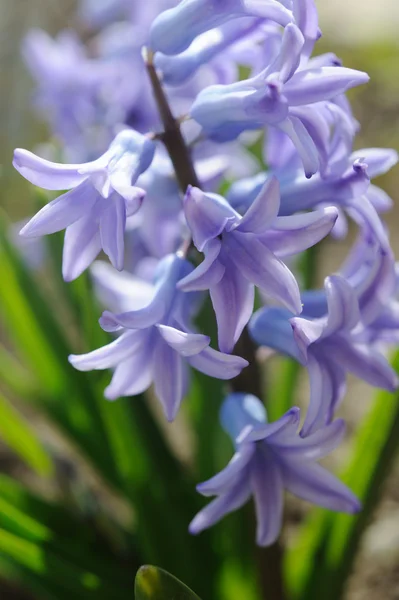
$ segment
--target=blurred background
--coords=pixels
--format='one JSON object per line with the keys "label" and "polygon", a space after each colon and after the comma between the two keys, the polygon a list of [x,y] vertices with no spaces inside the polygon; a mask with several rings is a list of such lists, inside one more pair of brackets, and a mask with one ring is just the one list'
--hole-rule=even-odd
{"label": "blurred background", "polygon": [[[344,62],[346,66],[368,71],[372,81],[352,95],[354,114],[363,126],[356,146],[383,146],[399,148],[399,2],[395,0],[317,0],[323,37],[318,51],[334,51]],[[20,42],[31,27],[40,27],[53,34],[66,27],[75,27],[75,0],[0,0],[0,61],[1,83],[0,106],[0,167],[1,171],[0,204],[13,221],[28,217],[31,209],[31,187],[11,168],[12,150],[16,147],[32,148],[47,140],[48,133],[45,125],[38,120],[31,107],[33,84],[20,56]],[[347,600],[399,599],[399,462],[384,488],[383,499],[369,527],[347,594]],[[369,405],[371,390],[358,384],[351,384],[343,415],[348,419],[352,432]],[[395,201],[395,208],[387,219],[392,233],[392,245],[399,258],[399,167],[378,182]],[[320,281],[339,266],[353,238],[353,231],[345,243],[324,242],[318,277]],[[27,475],[18,461],[12,459],[5,446],[0,446],[0,471],[25,479]],[[7,600],[21,596],[0,580],[0,599]],[[345,463],[345,450],[336,459]],[[34,411],[28,415],[34,422],[37,417]],[[43,435],[51,437],[51,433],[43,427]]]}

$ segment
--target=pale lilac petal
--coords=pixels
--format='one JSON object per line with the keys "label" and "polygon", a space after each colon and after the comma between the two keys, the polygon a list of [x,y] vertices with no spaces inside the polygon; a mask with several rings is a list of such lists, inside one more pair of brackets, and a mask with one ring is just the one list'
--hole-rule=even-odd
{"label": "pale lilac petal", "polygon": [[261,239],[270,250],[277,256],[281,258],[293,255],[301,252],[313,246],[330,233],[338,217],[338,212],[336,208],[332,207],[297,215],[278,217],[274,223],[273,228],[264,234]]}
{"label": "pale lilac petal", "polygon": [[256,425],[253,429],[242,436],[242,441],[251,442],[257,442],[263,440],[272,441],[276,439],[283,442],[287,439],[291,440],[297,433],[297,431],[300,421],[300,409],[297,407],[293,407],[277,421],[271,423],[267,423],[263,425]]}
{"label": "pale lilac petal", "polygon": [[306,437],[294,437],[284,443],[279,442],[277,438],[269,438],[268,443],[272,444],[282,457],[288,460],[309,461],[317,461],[325,457],[332,451],[337,448],[342,441],[345,433],[345,423],[342,419],[338,419],[330,424],[317,430]]}
{"label": "pale lilac petal", "polygon": [[299,65],[301,57],[301,52],[304,45],[304,38],[299,28],[295,25],[291,23],[285,28],[282,40],[281,48],[275,61],[268,70],[271,73],[278,73],[279,80],[285,83],[293,76]]}
{"label": "pale lilac petal", "polygon": [[183,370],[184,366],[182,356],[161,339],[157,340],[154,355],[154,377],[155,393],[162,405],[166,417],[169,422],[173,421],[176,417],[182,401],[184,392],[184,374]]}
{"label": "pale lilac petal", "polygon": [[124,258],[124,239],[126,224],[126,211],[125,202],[123,198],[117,194],[115,194],[108,199],[109,205],[102,213],[100,221],[100,232],[102,248],[110,260],[112,265],[119,271],[123,270]]}
{"label": "pale lilac petal", "polygon": [[141,207],[146,194],[145,190],[138,187],[133,187],[130,194],[121,194],[125,201],[126,211],[126,217],[130,217],[136,214]]}
{"label": "pale lilac petal", "polygon": [[332,420],[334,414],[334,410],[344,397],[346,390],[346,374],[344,369],[338,365],[332,360],[316,354],[310,353],[307,367],[309,376],[310,390],[310,397],[309,404],[304,423],[301,432],[301,436],[305,438],[319,429],[323,427]]}
{"label": "pale lilac petal", "polygon": [[366,195],[346,200],[345,207],[350,215],[361,227],[365,228],[368,233],[375,237],[384,249],[388,251],[390,247],[387,232],[375,208]]}
{"label": "pale lilac petal", "polygon": [[243,0],[243,5],[244,9],[243,16],[244,14],[260,17],[273,21],[285,27],[291,22],[293,18],[291,12],[284,7],[282,3],[275,0]]}
{"label": "pale lilac petal", "polygon": [[243,368],[247,367],[249,363],[244,358],[229,354],[224,354],[208,347],[199,354],[188,358],[188,362],[197,370],[211,377],[224,380],[229,380],[239,375]]}
{"label": "pale lilac petal", "polygon": [[225,269],[224,265],[219,261],[217,259],[220,253],[221,247],[221,243],[219,239],[213,239],[208,242],[204,249],[205,256],[203,262],[192,272],[178,282],[177,287],[185,292],[206,290],[214,285],[218,284],[224,275]]}
{"label": "pale lilac petal", "polygon": [[392,199],[385,191],[378,187],[372,184],[370,184],[367,190],[366,196],[378,213],[383,213],[388,211],[392,209],[394,204]]}
{"label": "pale lilac petal", "polygon": [[270,177],[262,188],[260,192],[246,212],[235,229],[241,232],[247,232],[257,234],[261,234],[267,231],[271,226],[275,220],[278,214],[280,205],[280,194],[279,183],[276,177]]}
{"label": "pale lilac petal", "polygon": [[73,366],[80,371],[102,370],[114,367],[136,352],[144,337],[137,332],[126,332],[111,343],[105,346],[84,355],[71,355],[67,358]]}
{"label": "pale lilac petal", "polygon": [[245,445],[241,445],[239,451],[236,452],[228,464],[223,470],[207,481],[197,485],[197,491],[204,496],[208,496],[219,495],[227,492],[247,466],[253,456],[256,447],[252,444],[247,444]]}
{"label": "pale lilac petal", "polygon": [[285,309],[277,307],[265,307],[257,311],[252,317],[249,324],[249,332],[254,341],[259,345],[274,349],[276,351],[289,356],[302,363],[304,362],[303,357],[299,350],[290,321],[293,315]]}
{"label": "pale lilac petal", "polygon": [[238,509],[247,502],[251,494],[251,490],[249,486],[248,476],[243,476],[238,478],[230,490],[210,503],[202,510],[198,513],[189,526],[189,532],[195,535],[217,523],[222,518],[226,515]]}
{"label": "pale lilac petal", "polygon": [[289,320],[294,334],[294,338],[303,357],[303,361],[306,363],[308,356],[308,348],[314,343],[319,340],[325,328],[325,319],[320,319],[310,320],[300,317],[296,317]]}
{"label": "pale lilac petal", "polygon": [[317,172],[319,168],[319,158],[316,146],[312,138],[304,125],[298,117],[292,115],[278,124],[278,128],[290,138],[298,153],[302,162],[306,177],[309,178]]}
{"label": "pale lilac petal", "polygon": [[209,346],[210,340],[208,336],[200,334],[188,333],[179,330],[172,327],[160,324],[162,325],[157,325],[157,329],[166,343],[175,351],[182,356],[187,357],[197,354]]}
{"label": "pale lilac petal", "polygon": [[152,326],[160,322],[164,316],[167,309],[167,306],[165,300],[161,294],[156,294],[151,303],[140,309],[119,314],[114,314],[108,311],[104,311],[99,321],[101,326],[104,330],[109,332],[116,331],[121,327],[129,329],[144,329]]}
{"label": "pale lilac petal", "polygon": [[198,250],[202,252],[207,242],[219,236],[228,224],[237,221],[238,215],[228,204],[222,197],[215,194],[206,194],[197,188],[190,186],[187,190],[184,202],[184,210],[187,222],[193,237],[194,243]]}
{"label": "pale lilac petal", "polygon": [[281,530],[284,500],[282,479],[279,467],[272,455],[268,453],[266,447],[258,448],[254,459],[251,464],[250,481],[255,504],[257,524],[257,544],[261,546],[268,546],[275,542]]}
{"label": "pale lilac petal", "polygon": [[395,259],[392,252],[387,253],[379,248],[373,252],[373,258],[374,268],[371,269],[368,277],[359,291],[359,305],[363,324],[366,325],[373,322],[381,313],[389,300],[394,297],[396,285]]}
{"label": "pale lilac petal", "polygon": [[13,165],[22,176],[33,184],[39,187],[50,190],[64,190],[73,188],[81,184],[88,176],[79,172],[83,165],[64,165],[56,163],[43,159],[28,151],[23,149],[16,149],[14,153]]}
{"label": "pale lilac petal", "polygon": [[370,179],[373,179],[388,172],[398,161],[398,154],[396,150],[388,148],[366,148],[355,151],[350,158],[351,162],[357,160],[363,160],[367,165],[367,169]]}
{"label": "pale lilac petal", "polygon": [[92,209],[88,216],[84,217],[66,228],[63,250],[62,273],[65,281],[72,281],[81,275],[92,263],[101,251],[101,241],[97,222]]}
{"label": "pale lilac petal", "polygon": [[295,314],[299,314],[302,309],[299,288],[294,276],[285,264],[275,257],[272,252],[257,239],[250,234],[236,233],[234,232],[226,236],[225,243],[226,248],[229,253],[231,259],[244,277],[261,289],[270,297],[280,302]]}
{"label": "pale lilac petal", "polygon": [[120,272],[116,271],[110,264],[104,261],[95,261],[90,270],[90,273],[93,279],[95,291],[103,306],[110,308],[112,312],[125,312],[134,309],[141,309],[150,303],[154,295],[154,286],[144,280],[132,275],[126,271]]}
{"label": "pale lilac petal", "polygon": [[296,462],[292,465],[288,463],[282,463],[282,470],[284,486],[292,493],[297,496],[314,504],[322,506],[331,510],[350,513],[357,513],[360,509],[360,503],[354,494],[341,482],[333,475],[319,465],[306,462],[302,464]]}
{"label": "pale lilac petal", "polygon": [[218,339],[219,347],[222,352],[231,353],[245,326],[248,322],[253,312],[254,300],[255,293],[253,284],[243,277],[233,264],[226,264],[224,275],[220,282],[210,288],[210,293],[212,302],[216,316],[218,328]]}
{"label": "pale lilac petal", "polygon": [[398,377],[386,358],[380,353],[372,348],[362,344],[354,344],[341,339],[338,341],[334,340],[328,341],[328,348],[333,354],[335,361],[345,369],[366,382],[375,387],[385,389],[392,392],[396,390],[398,386]]}
{"label": "pale lilac petal", "polygon": [[369,77],[366,73],[352,69],[336,66],[327,66],[314,69],[307,69],[298,71],[284,87],[284,94],[287,98],[290,105],[295,106],[328,100],[340,95],[349,89],[358,85],[364,84],[369,81]]}
{"label": "pale lilac petal", "polygon": [[141,394],[150,386],[153,379],[153,374],[152,349],[147,339],[136,351],[120,364],[116,368],[110,384],[104,391],[105,397],[110,400],[115,400],[121,397],[133,396]]}
{"label": "pale lilac petal", "polygon": [[40,236],[54,233],[62,230],[71,225],[79,219],[85,216],[93,207],[98,197],[98,194],[89,181],[84,181],[82,184],[49,203],[40,210],[21,230],[20,235],[25,236]]}
{"label": "pale lilac petal", "polygon": [[318,24],[318,13],[315,2],[314,0],[293,0],[293,15],[296,23],[304,35],[306,39],[316,41],[320,35]]}
{"label": "pale lilac petal", "polygon": [[351,285],[342,277],[337,275],[334,275],[326,278],[325,283],[325,287],[328,309],[327,325],[323,333],[323,338],[339,332],[352,330],[360,321],[359,303],[355,292]]}

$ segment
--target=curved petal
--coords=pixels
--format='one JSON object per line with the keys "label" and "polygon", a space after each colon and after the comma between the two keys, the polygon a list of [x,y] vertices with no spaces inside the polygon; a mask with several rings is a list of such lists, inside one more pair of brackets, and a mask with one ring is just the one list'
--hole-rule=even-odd
{"label": "curved petal", "polygon": [[107,399],[114,400],[123,397],[138,395],[144,392],[150,386],[153,379],[153,375],[152,348],[146,339],[141,345],[139,349],[116,367],[113,377],[110,384],[105,390],[104,394]]}
{"label": "curved petal", "polygon": [[322,339],[339,332],[351,331],[360,321],[360,313],[358,300],[355,291],[349,283],[342,277],[338,275],[334,275],[326,278],[325,285],[328,309],[327,325],[322,335]]}
{"label": "curved petal", "polygon": [[62,230],[69,226],[89,213],[98,198],[98,194],[91,184],[89,179],[75,188],[47,204],[22,228],[20,235],[25,236],[39,236],[51,234]]}
{"label": "curved petal", "polygon": [[107,332],[117,331],[120,327],[130,329],[144,329],[152,326],[160,322],[164,316],[167,308],[166,303],[161,294],[156,294],[151,303],[140,309],[119,314],[114,314],[108,311],[104,311],[99,321],[101,327]]}
{"label": "curved petal", "polygon": [[244,358],[229,354],[224,354],[209,347],[200,353],[187,359],[190,365],[199,371],[211,377],[224,380],[229,380],[239,375],[243,368],[247,367],[249,363]]}
{"label": "curved petal", "polygon": [[267,69],[268,73],[279,73],[279,80],[285,83],[293,76],[299,65],[301,57],[301,52],[303,48],[305,40],[299,28],[291,22],[285,27],[280,50],[274,63]]}
{"label": "curved petal", "polygon": [[157,328],[163,339],[172,349],[182,356],[187,357],[197,354],[209,346],[210,340],[208,336],[200,334],[188,333],[179,330],[172,327],[160,324]]}
{"label": "curved petal", "polygon": [[359,511],[361,507],[359,502],[355,495],[342,483],[333,475],[318,464],[312,464],[308,462],[300,463],[291,463],[284,461],[282,464],[282,471],[284,486],[292,493],[297,496],[314,504],[322,506],[331,510],[350,513],[355,513]]}
{"label": "curved petal", "polygon": [[311,461],[317,461],[325,457],[341,443],[345,433],[345,422],[341,419],[337,419],[329,425],[321,428],[306,437],[295,436],[290,441],[279,442],[277,435],[268,439],[268,443],[273,445],[281,456],[288,460]]}
{"label": "curved petal", "polygon": [[285,309],[277,307],[265,307],[255,312],[250,321],[249,326],[249,332],[253,340],[259,345],[268,347],[286,355],[290,356],[299,362],[304,363],[303,357],[299,350],[290,321],[293,315]]}
{"label": "curved petal", "polygon": [[272,226],[278,214],[280,205],[280,198],[279,183],[276,177],[272,176],[266,182],[257,196],[241,219],[236,228],[237,231],[247,232],[257,234],[263,234]]}
{"label": "curved petal", "polygon": [[398,386],[398,377],[386,358],[380,353],[371,347],[361,344],[357,344],[351,343],[347,340],[339,340],[339,342],[334,340],[329,340],[328,345],[329,350],[334,353],[334,360],[345,369],[366,382],[375,387],[385,389],[392,392],[396,390]]}
{"label": "curved petal", "polygon": [[309,178],[317,172],[319,168],[319,158],[316,146],[309,132],[299,118],[291,114],[288,118],[278,124],[278,128],[289,137],[300,157],[305,172],[306,178]]}
{"label": "curved petal", "polygon": [[91,211],[89,215],[81,219],[66,228],[63,250],[62,273],[65,281],[72,281],[81,275],[92,263],[101,251],[101,244],[97,221]]}
{"label": "curved petal", "polygon": [[206,245],[204,249],[205,256],[203,262],[192,272],[178,282],[177,288],[185,292],[206,290],[219,283],[223,276],[225,271],[224,265],[217,259],[220,253],[221,247],[221,243],[219,239],[211,239]]}
{"label": "curved petal", "polygon": [[248,322],[252,314],[255,294],[253,285],[241,275],[234,265],[226,264],[224,275],[220,282],[210,288],[210,295],[216,316],[218,328],[218,339],[219,347],[222,352],[231,353],[245,326]]}
{"label": "curved petal", "polygon": [[334,362],[316,354],[310,353],[307,367],[308,371],[310,387],[310,397],[309,404],[304,423],[301,432],[301,436],[305,438],[319,429],[322,428],[332,420],[334,415],[334,410],[345,395],[346,387],[346,375],[345,370]]}
{"label": "curved petal", "polygon": [[299,314],[302,309],[298,285],[294,276],[285,264],[275,257],[271,251],[256,238],[250,234],[232,232],[225,236],[224,243],[232,261],[240,271],[243,276],[249,281],[262,289],[268,295],[275,300],[279,301],[295,314]]}
{"label": "curved petal", "polygon": [[136,352],[143,340],[143,336],[136,332],[126,332],[111,343],[87,354],[81,355],[70,355],[68,358],[69,362],[79,371],[102,370],[114,367]]}
{"label": "curved petal", "polygon": [[247,467],[254,454],[255,449],[255,445],[251,444],[247,444],[241,446],[224,469],[207,481],[197,485],[197,491],[204,496],[220,495],[227,492],[234,484],[234,481],[241,477],[241,475]]}
{"label": "curved petal", "polygon": [[281,530],[284,500],[283,497],[283,486],[282,479],[279,467],[272,455],[264,446],[258,448],[256,453],[251,463],[250,482],[255,504],[257,524],[257,544],[261,546],[268,546],[275,542]]}
{"label": "curved petal", "polygon": [[104,261],[95,261],[90,269],[90,273],[93,279],[96,293],[103,305],[111,309],[112,312],[123,312],[133,309],[141,309],[150,303],[154,295],[154,286],[144,280],[132,275],[126,271],[120,272],[116,271],[110,264]]}
{"label": "curved petal", "polygon": [[26,150],[18,148],[14,152],[13,165],[22,176],[33,184],[39,187],[50,190],[64,190],[73,188],[79,185],[87,178],[87,174],[81,174],[79,171],[83,165],[76,164],[64,165],[48,161]]}
{"label": "curved petal", "polygon": [[275,222],[272,229],[265,234],[262,238],[263,243],[278,257],[285,257],[297,254],[313,246],[330,233],[338,217],[338,210],[332,206],[324,209],[319,210],[308,213],[282,217],[278,217]]}
{"label": "curved petal", "polygon": [[352,69],[336,66],[326,66],[313,69],[306,69],[298,71],[285,86],[284,90],[284,94],[287,98],[291,106],[295,106],[313,103],[331,99],[358,85],[364,84],[369,81],[369,77],[366,73]]}
{"label": "curved petal", "polygon": [[228,514],[238,509],[246,503],[250,497],[251,491],[248,480],[248,476],[244,476],[238,478],[234,485],[227,492],[211,502],[195,516],[189,527],[189,532],[195,535],[212,526]]}
{"label": "curved petal", "polygon": [[279,419],[272,423],[267,423],[263,425],[257,425],[242,436],[242,440],[246,442],[256,442],[266,440],[268,444],[270,440],[278,439],[281,442],[287,439],[290,440],[297,435],[297,432],[300,421],[300,409],[297,407],[293,407]]}
{"label": "curved petal", "polygon": [[398,161],[398,154],[395,149],[385,148],[366,148],[355,151],[350,158],[351,161],[362,160],[367,164],[367,169],[370,179],[373,179],[388,172]]}
{"label": "curved petal", "polygon": [[233,223],[238,219],[238,215],[221,196],[214,194],[206,194],[197,188],[189,186],[184,201],[184,211],[187,222],[192,234],[194,243],[198,250],[202,252],[208,242],[221,234],[229,222]]}
{"label": "curved petal", "polygon": [[154,377],[155,393],[162,405],[166,418],[171,423],[176,417],[182,401],[184,392],[184,366],[182,357],[161,338],[157,341],[154,353]]}
{"label": "curved petal", "polygon": [[126,224],[126,208],[124,199],[116,193],[108,199],[109,205],[102,213],[100,220],[100,230],[101,242],[103,250],[110,260],[112,265],[119,271],[123,270],[124,258],[124,239]]}

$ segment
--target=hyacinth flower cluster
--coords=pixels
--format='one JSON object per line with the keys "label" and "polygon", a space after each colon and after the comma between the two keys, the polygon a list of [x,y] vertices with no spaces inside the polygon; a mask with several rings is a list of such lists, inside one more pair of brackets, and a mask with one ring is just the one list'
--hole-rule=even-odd
{"label": "hyacinth flower cluster", "polygon": [[[376,148],[353,150],[358,127],[345,92],[368,81],[368,74],[344,67],[334,54],[317,54],[316,45],[321,35],[314,0],[158,0],[151,3],[110,1],[82,3],[82,18],[98,27],[122,16],[126,19],[95,32],[92,43],[98,55],[88,57],[83,46],[65,34],[52,43],[37,32],[28,38],[29,68],[39,83],[38,105],[52,104],[50,123],[72,164],[58,164],[21,149],[15,150],[14,167],[36,187],[65,192],[45,206],[20,230],[25,239],[65,230],[63,277],[71,282],[88,269],[105,310],[99,325],[114,337],[110,343],[87,354],[68,357],[74,367],[82,371],[113,369],[112,379],[104,394],[110,400],[141,394],[152,386],[169,422],[175,419],[189,390],[191,369],[227,382],[220,422],[234,443],[235,454],[225,469],[197,488],[204,496],[217,496],[193,520],[189,530],[195,535],[254,498],[257,519],[257,543],[266,546],[276,541],[281,528],[285,490],[312,503],[349,514],[361,508],[351,491],[317,462],[339,446],[346,428],[335,413],[345,398],[348,372],[377,388],[395,391],[399,381],[387,358],[387,349],[399,339],[396,267],[383,214],[391,208],[391,199],[370,181],[397,164],[396,151]],[[251,386],[257,346],[294,358],[307,370],[311,391],[302,413],[295,407],[270,424],[261,399],[253,396]],[[331,234],[337,243],[347,234],[348,218],[358,227],[358,238],[344,264],[325,280],[324,289],[302,290],[297,258]],[[215,344],[198,327],[198,315],[209,297],[218,329]],[[249,148],[254,139],[263,143],[263,168]],[[111,264],[95,260],[102,250]]]}

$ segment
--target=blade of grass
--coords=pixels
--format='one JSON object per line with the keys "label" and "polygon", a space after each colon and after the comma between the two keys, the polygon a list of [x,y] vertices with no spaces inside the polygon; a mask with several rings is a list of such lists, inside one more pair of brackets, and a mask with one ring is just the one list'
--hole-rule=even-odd
{"label": "blade of grass", "polygon": [[49,455],[45,450],[26,420],[20,415],[2,395],[0,395],[0,436],[4,441],[21,459],[41,476],[50,476],[53,472],[53,466],[52,461]]}

